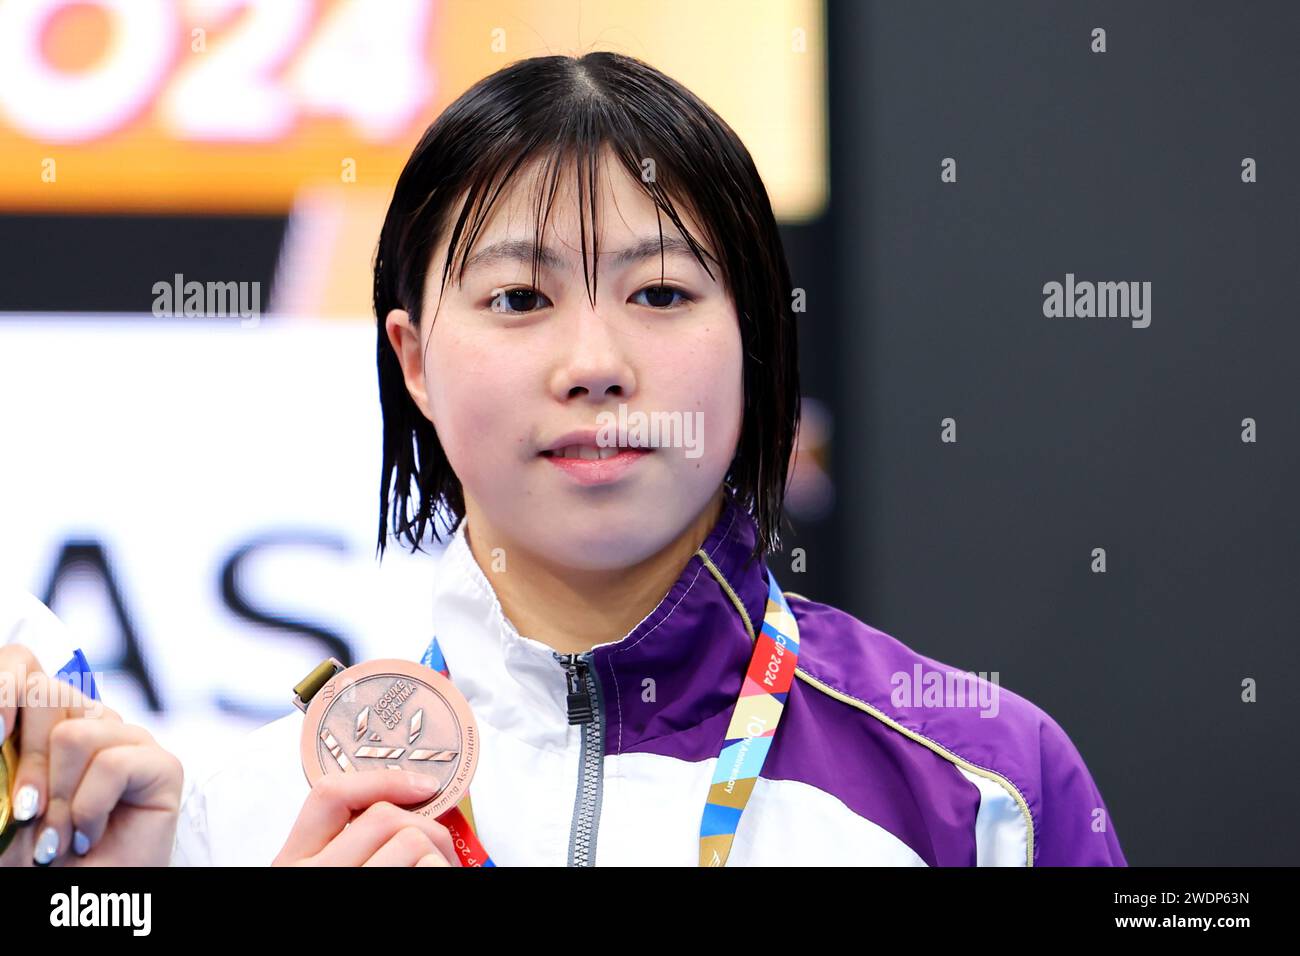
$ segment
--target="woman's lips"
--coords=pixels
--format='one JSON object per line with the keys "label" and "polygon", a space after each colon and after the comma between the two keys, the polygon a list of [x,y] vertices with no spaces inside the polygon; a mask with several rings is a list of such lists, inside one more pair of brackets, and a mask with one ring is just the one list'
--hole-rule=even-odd
{"label": "woman's lips", "polygon": [[601,459],[576,458],[547,454],[540,455],[572,479],[582,485],[594,485],[611,483],[621,478],[641,459],[650,454],[652,450],[644,448],[624,448],[612,457]]}

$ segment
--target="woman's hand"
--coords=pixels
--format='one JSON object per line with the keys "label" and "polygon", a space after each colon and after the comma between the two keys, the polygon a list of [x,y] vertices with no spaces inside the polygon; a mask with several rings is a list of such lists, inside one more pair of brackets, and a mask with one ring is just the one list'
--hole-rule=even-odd
{"label": "woman's hand", "polygon": [[0,720],[19,753],[9,796],[19,829],[0,859],[0,866],[62,865],[163,866],[169,864],[178,819],[183,776],[180,760],[160,746],[144,728],[124,723],[119,714],[68,684],[44,674],[32,651],[21,644],[0,645],[0,678],[17,693],[12,701],[0,696]]}
{"label": "woman's hand", "polygon": [[310,792],[281,851],[271,865],[276,866],[460,866],[448,828],[434,820],[400,806],[422,803],[437,793],[438,785],[431,777],[403,770],[369,770],[327,775]]}

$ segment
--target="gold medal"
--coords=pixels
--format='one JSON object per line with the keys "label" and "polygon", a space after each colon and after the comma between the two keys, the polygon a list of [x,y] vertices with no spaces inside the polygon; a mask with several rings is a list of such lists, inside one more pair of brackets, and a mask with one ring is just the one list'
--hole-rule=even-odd
{"label": "gold medal", "polygon": [[17,823],[13,817],[12,798],[12,785],[17,766],[17,751],[11,739],[6,738],[0,750],[0,855],[6,850],[17,830]]}

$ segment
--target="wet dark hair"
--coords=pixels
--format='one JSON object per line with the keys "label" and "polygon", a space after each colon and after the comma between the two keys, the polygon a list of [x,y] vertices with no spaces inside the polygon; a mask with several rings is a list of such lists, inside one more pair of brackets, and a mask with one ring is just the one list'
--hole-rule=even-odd
{"label": "wet dark hair", "polygon": [[[796,336],[789,269],[767,193],[749,154],[737,135],[715,112],[682,85],[640,60],[611,52],[592,52],[580,57],[544,56],[517,61],[478,82],[444,110],[425,132],[398,179],[379,240],[374,267],[374,305],[377,321],[377,358],[383,434],[378,553],[382,558],[390,523],[393,535],[417,551],[429,530],[438,541],[437,516],[454,532],[465,515],[463,493],[434,429],[407,391],[400,363],[386,335],[385,320],[391,309],[404,309],[418,330],[432,252],[450,227],[449,249],[442,271],[443,289],[459,254],[458,276],[493,205],[520,167],[542,158],[533,274],[536,285],[542,237],[561,169],[572,163],[577,173],[579,203],[590,212],[582,221],[584,278],[595,303],[597,165],[606,147],[679,230],[710,277],[716,278],[696,237],[688,232],[671,197],[677,197],[704,230],[738,314],[743,352],[743,420],[736,453],[724,479],[738,503],[753,515],[758,530],[753,557],[778,549],[787,477],[800,413]],[[588,221],[593,244],[591,276],[586,275]]]}

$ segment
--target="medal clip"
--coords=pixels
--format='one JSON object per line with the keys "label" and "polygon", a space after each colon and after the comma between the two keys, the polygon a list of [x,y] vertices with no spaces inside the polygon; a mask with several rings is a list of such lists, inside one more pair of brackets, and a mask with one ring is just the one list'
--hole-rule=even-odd
{"label": "medal clip", "polygon": [[294,692],[293,703],[301,711],[305,713],[310,701],[329,680],[345,669],[343,663],[332,657],[327,659],[315,668],[300,682],[293,688]]}

